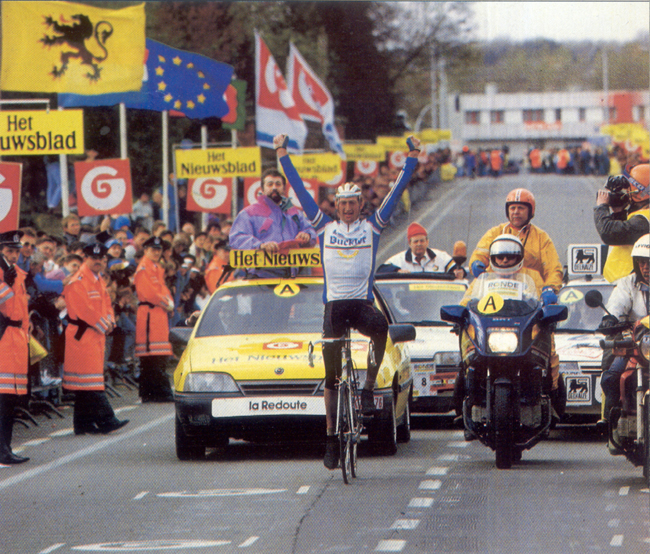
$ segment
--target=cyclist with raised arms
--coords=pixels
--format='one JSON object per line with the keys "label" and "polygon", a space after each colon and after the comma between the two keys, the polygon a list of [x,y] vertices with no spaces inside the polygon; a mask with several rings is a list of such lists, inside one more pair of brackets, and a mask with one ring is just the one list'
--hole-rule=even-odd
{"label": "cyclist with raised arms", "polygon": [[[361,395],[362,411],[367,414],[374,410],[374,384],[384,355],[388,332],[388,324],[384,316],[373,305],[373,284],[377,251],[381,232],[387,225],[393,211],[417,164],[417,158],[420,151],[420,140],[410,136],[406,141],[410,151],[404,166],[393,187],[378,209],[367,220],[360,217],[363,201],[361,188],[351,182],[338,187],[335,204],[339,220],[333,220],[319,209],[318,205],[307,191],[286,150],[288,135],[277,135],[273,142],[278,159],[310,222],[316,230],[319,240],[324,276],[324,288],[323,299],[325,304],[323,328],[323,338],[341,338],[346,330],[346,324],[373,340],[375,351],[375,364],[368,368],[366,379]],[[329,469],[336,469],[339,461],[339,441],[335,434],[337,401],[336,378],[341,372],[341,346],[326,342],[323,346],[323,355],[326,374],[324,395],[327,431],[326,452],[323,464]]]}

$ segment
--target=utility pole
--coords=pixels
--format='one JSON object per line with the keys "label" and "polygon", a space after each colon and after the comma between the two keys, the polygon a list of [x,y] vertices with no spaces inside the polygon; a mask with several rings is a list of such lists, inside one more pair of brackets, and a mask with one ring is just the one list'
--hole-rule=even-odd
{"label": "utility pole", "polygon": [[603,79],[604,105],[604,111],[603,124],[609,124],[610,120],[609,97],[608,70],[608,58],[607,51],[605,46],[603,46],[602,53]]}

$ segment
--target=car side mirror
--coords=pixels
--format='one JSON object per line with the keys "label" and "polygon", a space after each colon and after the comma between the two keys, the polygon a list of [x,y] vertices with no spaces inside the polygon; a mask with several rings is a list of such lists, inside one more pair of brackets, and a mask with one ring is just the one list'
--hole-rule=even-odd
{"label": "car side mirror", "polygon": [[401,342],[406,342],[410,341],[415,340],[416,336],[416,331],[414,326],[410,324],[393,324],[389,326],[389,333],[391,340],[394,344]]}
{"label": "car side mirror", "polygon": [[552,304],[545,306],[542,310],[542,315],[540,323],[543,325],[549,325],[557,322],[566,320],[568,316],[568,310],[567,306],[556,304]]}
{"label": "car side mirror", "polygon": [[466,317],[467,309],[465,306],[455,305],[448,306],[442,306],[440,310],[441,318],[444,321],[446,321],[463,326],[462,325]]}

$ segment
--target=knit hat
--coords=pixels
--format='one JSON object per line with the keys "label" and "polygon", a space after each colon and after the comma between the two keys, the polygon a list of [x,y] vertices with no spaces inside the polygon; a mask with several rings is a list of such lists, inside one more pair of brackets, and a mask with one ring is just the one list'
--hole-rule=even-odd
{"label": "knit hat", "polygon": [[423,235],[427,236],[428,234],[426,230],[423,226],[415,222],[410,224],[407,230],[407,239],[410,240],[414,236],[419,235]]}

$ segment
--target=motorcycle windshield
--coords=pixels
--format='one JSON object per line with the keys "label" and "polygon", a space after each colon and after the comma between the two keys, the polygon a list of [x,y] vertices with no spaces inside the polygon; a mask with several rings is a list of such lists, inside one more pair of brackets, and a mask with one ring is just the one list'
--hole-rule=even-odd
{"label": "motorcycle windshield", "polygon": [[521,273],[505,276],[487,272],[480,275],[472,284],[466,295],[470,309],[485,314],[493,314],[501,316],[519,316],[526,315],[536,310],[539,304],[539,295],[534,280],[528,275]]}

